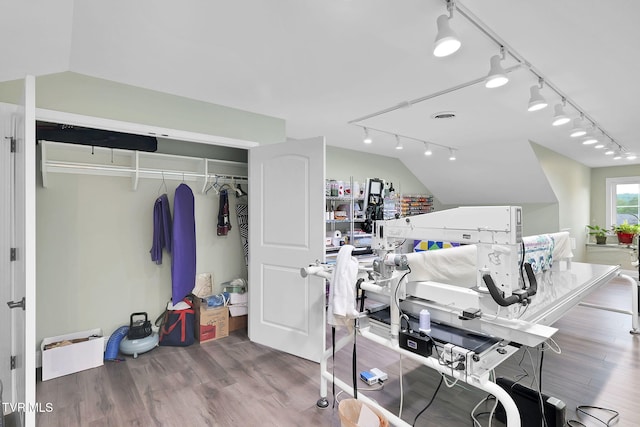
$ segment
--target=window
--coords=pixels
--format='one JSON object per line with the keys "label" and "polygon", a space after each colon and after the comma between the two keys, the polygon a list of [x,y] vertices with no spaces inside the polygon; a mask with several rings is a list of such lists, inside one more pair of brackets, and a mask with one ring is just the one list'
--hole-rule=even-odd
{"label": "window", "polygon": [[606,181],[607,203],[606,219],[607,225],[622,224],[625,220],[631,224],[638,224],[640,215],[640,177],[627,177],[623,178],[608,178]]}

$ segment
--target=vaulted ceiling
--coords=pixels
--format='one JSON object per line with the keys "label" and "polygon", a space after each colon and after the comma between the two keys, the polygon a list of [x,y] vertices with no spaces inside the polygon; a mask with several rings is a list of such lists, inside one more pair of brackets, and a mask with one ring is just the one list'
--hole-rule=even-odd
{"label": "vaulted ceiling", "polygon": [[[28,2],[13,0],[3,3],[0,16],[1,56],[0,81],[18,79],[26,73],[38,75],[69,71],[286,119],[288,137],[301,138],[324,135],[328,144],[400,158],[443,203],[550,202],[554,198],[529,142],[533,142],[590,167],[640,164],[640,160],[617,160],[568,136],[570,125],[551,127],[552,107],[562,99],[553,86],[570,101],[565,109],[573,119],[583,112],[602,130],[627,152],[640,153],[635,120],[639,111],[640,41],[640,2],[629,0],[606,2],[599,0],[459,0],[450,23],[462,41],[462,49],[445,59],[432,56],[437,16],[447,13],[445,0],[340,0],[128,1],[90,2],[84,1]],[[519,64],[506,86],[487,90],[481,80],[489,71],[489,58],[500,52],[493,36],[507,47],[504,68]],[[541,91],[551,105],[543,111],[527,112],[530,87],[538,83],[534,70],[549,82]],[[374,143],[363,145],[363,128],[348,122],[372,115],[355,123],[385,132],[371,131]],[[454,119],[436,120],[431,115],[441,111],[455,112]],[[434,142],[434,156],[425,157],[423,143],[415,140]],[[448,161],[448,151],[438,146],[456,148],[456,162]],[[394,150],[398,134],[405,150]],[[471,16],[484,32],[461,13]],[[527,195],[515,190],[528,186]]]}

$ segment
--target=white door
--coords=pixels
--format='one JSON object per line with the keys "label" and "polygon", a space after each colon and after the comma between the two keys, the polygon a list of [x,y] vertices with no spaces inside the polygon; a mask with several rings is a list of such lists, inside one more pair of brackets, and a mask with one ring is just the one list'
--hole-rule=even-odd
{"label": "white door", "polygon": [[315,276],[301,277],[300,269],[315,261],[324,259],[324,245],[325,143],[323,137],[251,148],[249,152],[249,301],[248,334],[252,341],[314,361],[319,361],[325,347],[325,292],[324,279]]}
{"label": "white door", "polygon": [[[5,400],[15,404],[10,409],[16,409],[19,414],[22,425],[35,426],[35,395],[36,377],[35,356],[36,352],[35,333],[35,252],[35,175],[36,156],[35,151],[35,78],[29,75],[25,79],[24,103],[10,116],[9,122],[10,136],[15,146],[10,163],[9,184],[9,245],[16,250],[9,267],[10,300],[0,301],[3,310],[10,307],[11,341],[11,353],[14,358],[13,368],[11,371],[10,390],[5,387]],[[5,114],[2,119],[8,119]],[[11,396],[9,401],[7,394]]]}

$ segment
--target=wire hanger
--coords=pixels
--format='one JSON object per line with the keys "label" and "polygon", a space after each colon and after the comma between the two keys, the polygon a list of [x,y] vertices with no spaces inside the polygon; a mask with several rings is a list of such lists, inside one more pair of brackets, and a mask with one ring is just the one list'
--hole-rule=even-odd
{"label": "wire hanger", "polygon": [[205,194],[207,194],[209,190],[213,189],[217,196],[218,194],[219,196],[218,183],[218,176],[214,175],[212,176],[215,177],[215,182],[213,183],[205,190]]}
{"label": "wire hanger", "polygon": [[160,196],[161,192],[164,186],[164,192],[167,193],[168,193],[168,191],[165,179],[164,172],[165,171],[161,171],[162,177],[162,181],[158,189],[158,196]]}

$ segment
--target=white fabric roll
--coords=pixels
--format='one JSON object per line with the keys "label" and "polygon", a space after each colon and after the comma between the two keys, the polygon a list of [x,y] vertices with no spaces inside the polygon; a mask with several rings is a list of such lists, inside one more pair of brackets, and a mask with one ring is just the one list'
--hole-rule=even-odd
{"label": "white fabric roll", "polygon": [[475,245],[466,245],[462,246],[436,250],[411,253],[407,254],[407,259],[412,272],[406,277],[410,281],[430,281],[466,287],[471,287],[475,286],[477,280],[476,275],[477,249]]}

